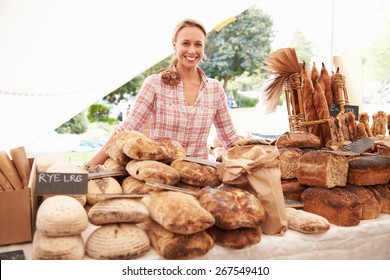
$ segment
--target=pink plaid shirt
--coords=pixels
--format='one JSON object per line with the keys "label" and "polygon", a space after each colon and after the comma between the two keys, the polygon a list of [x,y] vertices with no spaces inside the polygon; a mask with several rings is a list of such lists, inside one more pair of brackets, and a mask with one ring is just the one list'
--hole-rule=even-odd
{"label": "pink plaid shirt", "polygon": [[184,96],[184,89],[182,81],[178,86],[167,85],[163,83],[159,74],[154,74],[146,78],[142,86],[135,102],[126,121],[118,127],[116,131],[131,130],[142,131],[149,118],[150,120],[151,138],[168,137],[177,141],[184,147],[188,156],[208,159],[208,153],[207,141],[212,123],[216,126],[217,135],[223,146],[227,148],[231,143],[239,138],[234,127],[228,110],[225,92],[220,84],[217,80],[206,77],[203,71],[199,69],[201,77],[201,85],[195,102],[193,106],[188,106]]}

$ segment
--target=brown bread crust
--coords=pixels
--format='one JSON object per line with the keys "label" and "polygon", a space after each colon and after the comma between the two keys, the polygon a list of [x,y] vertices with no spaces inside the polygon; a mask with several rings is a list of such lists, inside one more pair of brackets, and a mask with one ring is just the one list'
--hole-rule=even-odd
{"label": "brown bread crust", "polygon": [[280,148],[279,151],[280,164],[281,176],[282,179],[292,179],[296,178],[296,173],[298,165],[299,158],[303,155],[303,151],[301,149],[297,148]]}
{"label": "brown bread crust", "polygon": [[291,148],[310,148],[319,149],[321,146],[321,142],[319,137],[311,133],[306,132],[302,131],[297,131],[295,132],[287,132],[281,135],[277,140],[275,144],[277,148],[282,148],[286,147]]}
{"label": "brown bread crust", "polygon": [[262,233],[261,227],[253,228],[240,228],[232,230],[228,230],[222,229],[216,226],[213,226],[205,231],[213,238],[215,243],[223,247],[234,249],[241,249],[249,246],[254,244],[258,244],[261,241]]}
{"label": "brown bread crust", "polygon": [[382,204],[382,199],[379,193],[374,189],[366,187],[361,187],[350,185],[346,185],[346,189],[357,195],[362,205],[362,220],[373,219],[378,218],[381,212]]}
{"label": "brown bread crust", "polygon": [[390,179],[390,157],[382,155],[372,155],[368,156],[360,156],[352,157],[348,159],[349,163],[347,183],[358,186],[367,186],[383,184],[387,184]]}

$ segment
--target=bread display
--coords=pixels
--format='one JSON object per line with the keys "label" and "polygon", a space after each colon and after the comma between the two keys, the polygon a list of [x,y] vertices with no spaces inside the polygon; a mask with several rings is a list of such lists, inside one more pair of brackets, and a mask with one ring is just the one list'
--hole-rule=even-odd
{"label": "bread display", "polygon": [[167,259],[177,260],[184,259],[192,259],[200,257],[206,254],[213,248],[214,242],[211,236],[204,231],[184,235],[172,232],[163,227],[155,221],[148,219],[149,220],[136,225],[145,231],[146,231],[150,240],[152,246],[159,255]]}
{"label": "bread display", "polygon": [[51,236],[55,237],[60,236],[68,236],[82,233],[88,226],[88,218],[84,209],[78,201],[70,196],[60,195],[55,195],[43,201],[38,210],[36,218],[36,229],[46,236]]}
{"label": "bread display", "polygon": [[163,192],[153,193],[149,196],[144,197],[141,201],[145,204],[149,212],[149,217],[171,232],[182,234],[191,234],[202,231],[214,225],[215,221],[211,213],[202,207],[196,198],[188,194],[171,191],[165,191]]}
{"label": "bread display", "polygon": [[114,198],[102,201],[101,201],[92,206],[88,212],[88,218],[91,223],[95,225],[100,225],[112,223],[138,223],[142,222],[146,220],[148,216],[148,211],[146,207],[142,202],[128,198]]}
{"label": "bread display", "polygon": [[345,189],[346,188],[336,187],[331,189],[327,189],[319,187],[311,187],[302,192],[302,200],[305,211],[319,215],[327,219],[331,223],[340,226],[354,226],[359,224],[362,218],[362,205],[358,197],[353,193]]}
{"label": "bread display", "polygon": [[191,185],[203,187],[207,186],[214,187],[219,186],[222,182],[219,174],[216,168],[208,165],[204,165],[199,163],[194,162],[190,162],[182,159],[177,159],[172,162],[170,166],[177,170],[180,175],[180,181]]}
{"label": "bread display", "polygon": [[74,235],[68,236],[61,236],[57,237],[44,235],[40,231],[36,231],[34,235],[32,246],[32,260],[82,260],[85,254],[84,243],[81,234]]}
{"label": "bread display", "polygon": [[251,228],[239,228],[231,230],[222,229],[217,226],[213,226],[205,231],[214,239],[214,243],[226,248],[235,249],[242,249],[249,246],[260,243],[262,235],[261,227]]}
{"label": "bread display", "polygon": [[91,233],[86,242],[86,252],[92,259],[115,260],[125,260],[137,258],[150,250],[150,242],[146,232],[133,224],[127,223],[119,223],[117,224],[107,224],[102,226]]}
{"label": "bread display", "polygon": [[215,225],[221,228],[230,230],[244,227],[251,228],[257,228],[262,224],[265,218],[265,211],[261,203],[256,196],[242,189],[223,186],[216,188],[205,187],[199,193],[198,199],[201,206],[203,207],[212,214],[215,220]]}
{"label": "bread display", "polygon": [[331,188],[338,186],[345,186],[347,182],[348,170],[348,161],[346,157],[336,154],[317,151],[309,151],[302,155],[299,160],[296,174],[299,184],[316,187]]}
{"label": "bread display", "polygon": [[307,187],[300,184],[296,179],[291,179],[293,180],[282,180],[281,183],[282,188],[284,197],[287,200],[292,200],[301,202],[302,200],[301,196],[303,192]]}
{"label": "bread display", "polygon": [[389,183],[390,177],[390,157],[382,155],[371,155],[367,156],[360,156],[352,157],[348,159],[349,166],[348,171],[348,175],[347,180],[348,184],[359,186],[367,186],[385,184]]}
{"label": "bread display", "polygon": [[330,229],[330,224],[327,219],[319,215],[308,212],[302,210],[298,210],[293,208],[286,208],[287,217],[288,223],[288,228],[304,233],[311,234],[320,233],[324,233]]}
{"label": "bread display", "polygon": [[373,219],[378,218],[381,213],[382,205],[382,198],[381,196],[375,189],[366,187],[360,187],[351,185],[347,185],[345,188],[349,191],[355,194],[359,199],[362,206],[362,220]]}
{"label": "bread display", "polygon": [[283,179],[292,179],[296,178],[296,173],[297,171],[299,158],[303,155],[303,151],[301,149],[297,148],[280,148],[279,150],[281,177]]}
{"label": "bread display", "polygon": [[296,131],[298,132],[293,132],[289,133],[289,132],[282,134],[277,140],[275,144],[277,148],[281,148],[285,147],[292,148],[308,148],[319,149],[321,146],[321,141],[319,137],[311,133],[300,131]]}

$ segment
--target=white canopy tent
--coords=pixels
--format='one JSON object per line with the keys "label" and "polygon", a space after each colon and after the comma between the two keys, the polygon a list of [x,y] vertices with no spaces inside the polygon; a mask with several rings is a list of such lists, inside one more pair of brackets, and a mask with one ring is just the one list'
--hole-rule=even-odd
{"label": "white canopy tent", "polygon": [[0,0],[0,150],[7,150],[19,146],[27,146],[114,90],[167,56],[172,53],[171,42],[171,34],[175,25],[184,18],[195,18],[203,22],[208,30],[212,30],[216,25],[230,17],[237,15],[254,4],[254,0],[227,1],[219,0],[201,0],[189,2],[176,0],[144,0],[140,1],[118,0]]}

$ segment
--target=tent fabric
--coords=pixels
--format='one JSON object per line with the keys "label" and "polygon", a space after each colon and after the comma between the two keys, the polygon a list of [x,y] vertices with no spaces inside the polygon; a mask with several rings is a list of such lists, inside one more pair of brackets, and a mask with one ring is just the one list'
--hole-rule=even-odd
{"label": "tent fabric", "polygon": [[0,126],[1,130],[0,143],[0,150],[7,150],[19,146],[27,146],[54,129],[122,85],[172,53],[171,38],[173,28],[183,18],[194,18],[199,20],[210,30],[223,21],[244,11],[257,1],[251,0],[229,1],[218,0],[214,1],[200,0],[193,2],[174,0],[144,0],[140,1],[118,0],[0,0]]}

